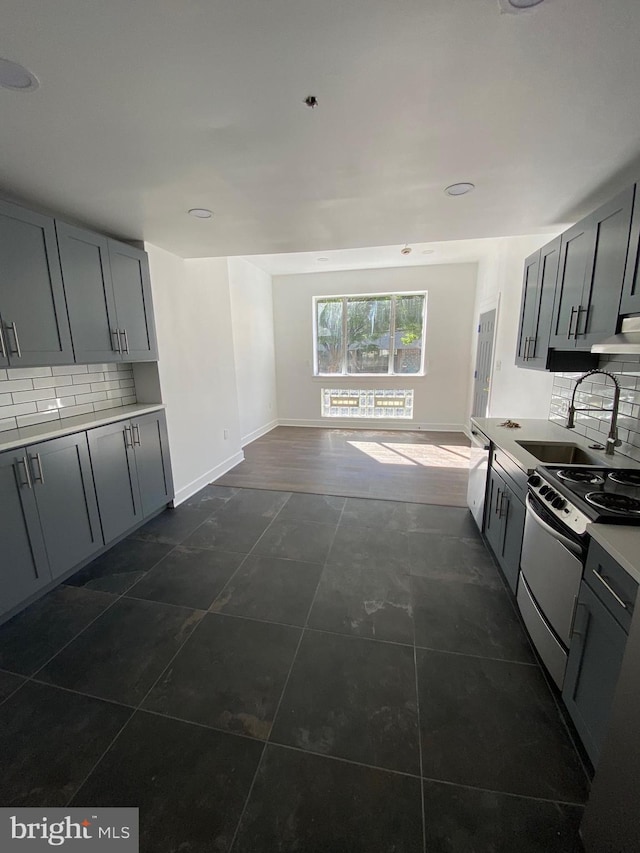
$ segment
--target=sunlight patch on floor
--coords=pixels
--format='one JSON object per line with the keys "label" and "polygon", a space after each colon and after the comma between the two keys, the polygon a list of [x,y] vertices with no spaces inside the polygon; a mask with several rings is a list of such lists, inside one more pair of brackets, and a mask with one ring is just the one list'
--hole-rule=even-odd
{"label": "sunlight patch on floor", "polygon": [[469,462],[469,448],[464,446],[434,445],[418,445],[402,443],[363,441],[351,441],[347,443],[379,463],[396,465],[467,469]]}
{"label": "sunlight patch on floor", "polygon": [[374,460],[382,464],[387,464],[411,466],[415,466],[419,463],[410,459],[407,456],[398,454],[392,447],[376,442],[349,441],[348,444],[364,453]]}

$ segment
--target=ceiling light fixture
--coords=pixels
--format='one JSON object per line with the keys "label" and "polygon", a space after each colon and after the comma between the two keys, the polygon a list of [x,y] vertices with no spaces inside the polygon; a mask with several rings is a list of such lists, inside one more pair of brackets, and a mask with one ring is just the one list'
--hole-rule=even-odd
{"label": "ceiling light fixture", "polygon": [[423,255],[428,255],[433,254],[435,250],[431,249],[426,249],[422,250],[422,252]]}
{"label": "ceiling light fixture", "polygon": [[329,261],[329,258],[327,257],[318,257],[317,260],[317,262],[324,263]]}
{"label": "ceiling light fixture", "polygon": [[35,75],[23,66],[15,62],[0,57],[0,86],[14,91],[25,92],[30,92],[36,90],[39,86],[39,82]]}
{"label": "ceiling light fixture", "polygon": [[412,252],[412,248],[405,244],[405,246],[400,250],[401,254],[406,255],[410,254]]}
{"label": "ceiling light fixture", "polygon": [[542,0],[499,0],[499,4],[502,11],[510,13],[518,13],[530,10],[539,5],[544,1]]}
{"label": "ceiling light fixture", "polygon": [[201,219],[210,219],[213,215],[211,210],[203,208],[193,208],[188,210],[189,215]]}
{"label": "ceiling light fixture", "polygon": [[445,188],[445,193],[450,196],[455,197],[467,194],[471,192],[475,189],[475,184],[468,182],[461,182],[450,185]]}

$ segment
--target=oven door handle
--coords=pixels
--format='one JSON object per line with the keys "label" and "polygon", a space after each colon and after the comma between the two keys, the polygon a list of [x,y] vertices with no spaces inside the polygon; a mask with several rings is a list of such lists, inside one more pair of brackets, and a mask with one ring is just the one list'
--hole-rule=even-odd
{"label": "oven door handle", "polygon": [[527,513],[536,524],[557,540],[568,550],[572,553],[580,557],[582,556],[582,551],[580,547],[570,539],[564,536],[557,530],[542,519],[536,510],[530,495],[527,495],[526,502]]}

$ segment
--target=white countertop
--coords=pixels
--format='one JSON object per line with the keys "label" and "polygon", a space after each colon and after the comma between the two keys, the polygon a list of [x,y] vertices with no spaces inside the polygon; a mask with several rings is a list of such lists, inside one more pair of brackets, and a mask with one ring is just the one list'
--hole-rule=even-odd
{"label": "white countertop", "polygon": [[139,403],[131,405],[104,410],[98,413],[91,413],[8,431],[0,433],[0,452],[31,444],[37,443],[117,421],[141,416],[145,414],[164,409],[164,404]]}
{"label": "white countertop", "polygon": [[597,542],[640,584],[640,528],[636,526],[631,526],[611,524],[591,524],[588,529],[589,534]]}
{"label": "white countertop", "polygon": [[[608,457],[604,450],[598,451],[590,449],[594,441],[581,435],[574,430],[570,430],[556,423],[543,419],[527,419],[517,420],[521,428],[510,428],[502,426],[506,418],[472,418],[471,422],[477,426],[494,444],[510,456],[518,467],[528,474],[533,472],[542,462],[519,445],[517,441],[525,441],[574,444],[590,452],[602,467],[633,468],[640,468],[640,463],[618,453]],[[607,437],[603,436],[603,443]]]}

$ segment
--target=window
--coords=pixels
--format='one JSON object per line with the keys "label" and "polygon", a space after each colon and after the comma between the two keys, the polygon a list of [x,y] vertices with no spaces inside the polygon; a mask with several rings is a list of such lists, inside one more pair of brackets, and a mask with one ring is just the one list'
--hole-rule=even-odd
{"label": "window", "polygon": [[402,375],[422,373],[425,331],[426,293],[410,293],[328,297],[314,297],[315,375]]}

